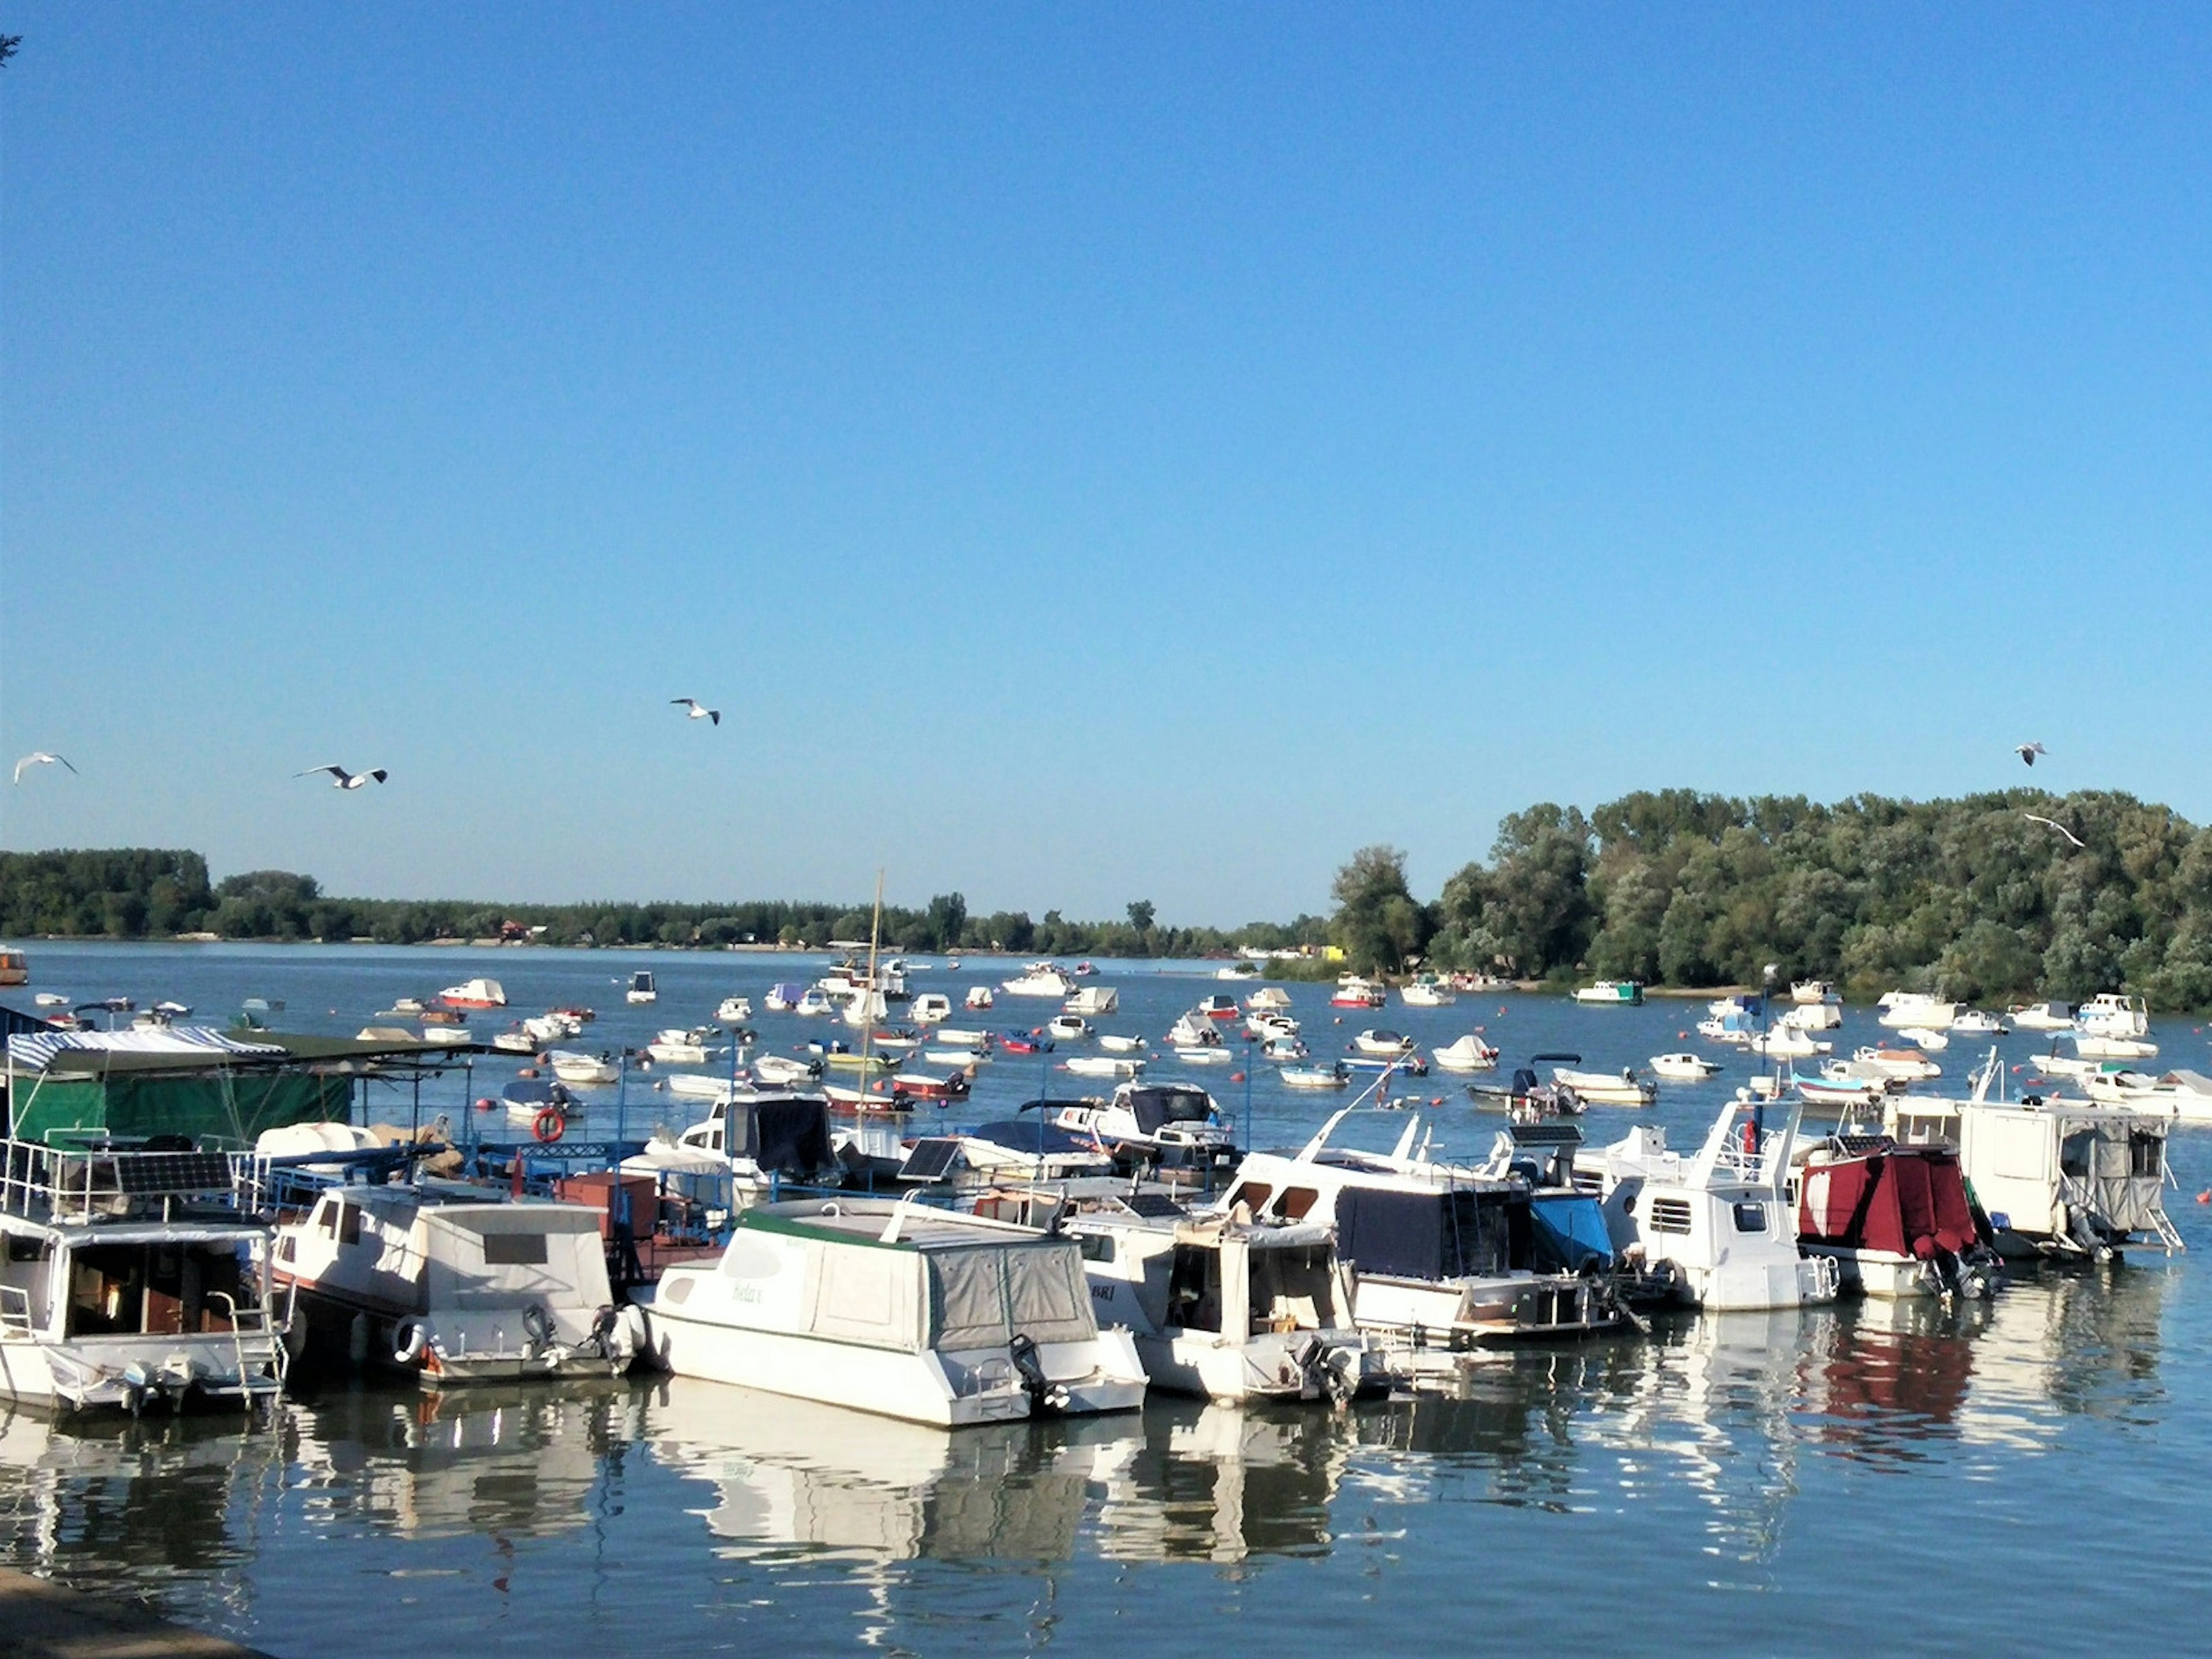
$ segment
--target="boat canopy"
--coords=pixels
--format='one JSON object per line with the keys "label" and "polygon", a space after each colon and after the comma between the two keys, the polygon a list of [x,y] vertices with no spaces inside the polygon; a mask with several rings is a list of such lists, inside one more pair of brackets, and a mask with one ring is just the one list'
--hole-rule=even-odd
{"label": "boat canopy", "polygon": [[1531,1237],[1529,1206],[1523,1195],[1463,1188],[1415,1192],[1353,1186],[1339,1192],[1335,1211],[1340,1254],[1358,1273],[1430,1280],[1497,1275],[1528,1259]]}
{"label": "boat canopy", "polygon": [[1956,1255],[1977,1243],[1978,1231],[1956,1155],[1942,1148],[1879,1150],[1864,1157],[1807,1165],[1803,1176],[1800,1224],[1802,1237],[1928,1260],[1942,1250]]}
{"label": "boat canopy", "polygon": [[830,1168],[836,1164],[826,1101],[815,1098],[794,1097],[753,1101],[734,1100],[726,1107],[725,1150],[730,1156],[749,1157],[760,1170],[801,1176]]}
{"label": "boat canopy", "polygon": [[1614,1254],[1607,1221],[1601,1201],[1593,1194],[1579,1193],[1555,1193],[1534,1195],[1530,1206],[1538,1259],[1559,1271],[1578,1273],[1593,1265],[1601,1271],[1612,1268]]}

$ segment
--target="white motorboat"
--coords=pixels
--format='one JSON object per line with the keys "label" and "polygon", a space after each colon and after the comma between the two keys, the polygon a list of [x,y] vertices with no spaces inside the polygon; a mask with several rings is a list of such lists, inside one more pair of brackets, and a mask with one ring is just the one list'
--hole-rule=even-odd
{"label": "white motorboat", "polygon": [[937,1048],[925,1048],[921,1051],[924,1060],[933,1065],[964,1067],[972,1074],[977,1066],[989,1059],[988,1051],[954,1047]]}
{"label": "white motorboat", "polygon": [[1202,1013],[1192,1010],[1180,1016],[1170,1028],[1166,1038],[1168,1044],[1177,1048],[1219,1046],[1224,1041],[1218,1029]]}
{"label": "white motorboat", "polygon": [[1859,1073],[1907,1082],[1933,1079],[1942,1075],[1942,1067],[1917,1048],[1871,1046],[1857,1048],[1852,1057]]}
{"label": "white motorboat", "polygon": [[728,1077],[692,1073],[677,1073],[662,1080],[661,1085],[671,1096],[689,1100],[721,1101],[750,1089],[750,1079],[741,1078],[734,1082]]}
{"label": "white motorboat", "polygon": [[1051,1182],[1112,1176],[1116,1167],[1111,1153],[1097,1139],[1058,1128],[1042,1115],[1025,1115],[921,1138],[913,1143],[900,1176],[905,1181],[963,1185],[963,1176],[993,1181]]}
{"label": "white motorboat", "polygon": [[914,998],[908,1008],[908,1016],[917,1024],[925,1025],[938,1024],[951,1018],[953,1006],[946,994],[933,992],[920,994]]}
{"label": "white motorboat", "polygon": [[1955,1014],[1949,1029],[1954,1032],[1966,1035],[1995,1036],[2007,1035],[2009,1028],[1995,1015],[1985,1011],[1969,1009]]}
{"label": "white motorboat", "polygon": [[1377,1008],[1383,1006],[1387,998],[1387,988],[1382,983],[1352,973],[1340,976],[1336,988],[1330,999],[1332,1006],[1342,1007]]}
{"label": "white motorboat", "polygon": [[1334,1227],[1341,1255],[1354,1277],[1352,1320],[1358,1328],[1389,1338],[1412,1363],[1413,1351],[1441,1350],[1444,1357],[1473,1345],[1580,1334],[1610,1328],[1621,1316],[1607,1288],[1590,1278],[1540,1268],[1530,1186],[1526,1182],[1433,1162],[1417,1147],[1425,1125],[1418,1113],[1408,1118],[1392,1152],[1377,1154],[1334,1147],[1330,1141],[1358,1103],[1341,1108],[1297,1153],[1254,1152],[1245,1157],[1219,1208],[1227,1216]]}
{"label": "white motorboat", "polygon": [[1429,975],[1423,975],[1401,988],[1401,996],[1406,1006],[1416,1007],[1439,1007],[1455,1004],[1458,995],[1448,982]]}
{"label": "white motorboat", "polygon": [[1790,1071],[1789,1082],[1808,1104],[1850,1115],[1878,1113],[1890,1094],[1904,1085],[1902,1081],[1867,1069],[1855,1069],[1852,1062],[1831,1060],[1820,1075],[1808,1077]]}
{"label": "white motorboat", "polygon": [[465,1046],[472,1041],[471,1035],[465,1028],[447,1025],[430,1024],[423,1027],[419,1035],[419,1040],[424,1042],[440,1046],[456,1047]]}
{"label": "white motorboat", "polygon": [[1240,960],[1228,963],[1215,970],[1214,976],[1218,981],[1236,982],[1250,981],[1258,977],[1261,970],[1257,963],[1249,960]]}
{"label": "white motorboat", "polygon": [[832,1018],[842,1013],[842,1006],[839,1000],[818,986],[806,988],[790,1012],[805,1018]]}
{"label": "white motorboat", "polygon": [[698,1028],[690,1029],[672,1028],[660,1030],[644,1050],[655,1063],[669,1065],[704,1065],[716,1051],[707,1047],[708,1030]]}
{"label": "white motorboat", "polygon": [[1431,1059],[1437,1066],[1446,1071],[1462,1073],[1492,1069],[1497,1066],[1501,1051],[1474,1033],[1469,1032],[1446,1044],[1441,1045],[1431,1050]]}
{"label": "white motorboat", "polygon": [[1814,1037],[1806,1031],[1785,1025],[1776,1025],[1749,1038],[1743,1045],[1754,1055],[1770,1059],[1789,1059],[1807,1058],[1832,1053],[1834,1046],[1830,1042]]}
{"label": "white motorboat", "polygon": [[1021,1109],[1043,1111],[1050,1126],[1105,1148],[1119,1164],[1224,1170],[1235,1153],[1232,1123],[1209,1092],[1192,1084],[1122,1083],[1108,1102],[1033,1102]]}
{"label": "white motorboat", "polygon": [[1115,1013],[1119,1008],[1118,991],[1114,987],[1091,984],[1080,987],[1066,1000],[1065,1012],[1072,1015],[1097,1017]]}
{"label": "white motorboat", "polygon": [[1294,1036],[1278,1036],[1267,1038],[1261,1045],[1261,1057],[1271,1062],[1280,1064],[1299,1062],[1310,1058],[1310,1050],[1302,1039]]}
{"label": "white motorboat", "polygon": [[1079,1243],[1010,1224],[868,1198],[763,1205],[743,1212],[720,1263],[667,1268],[647,1305],[653,1356],[677,1372],[927,1423],[951,1425],[1042,1415],[1134,1409],[1143,1400],[1146,1372],[1128,1332],[1098,1330]]}
{"label": "white motorboat", "polygon": [[1802,1107],[1791,1106],[1780,1128],[1764,1127],[1765,1103],[1741,1093],[1720,1110],[1698,1153],[1688,1158],[1668,1149],[1662,1128],[1641,1124],[1610,1146],[1580,1151],[1573,1162],[1579,1184],[1596,1183],[1616,1249],[1638,1253],[1650,1267],[1668,1263],[1680,1298],[1712,1312],[1790,1307],[1835,1299],[1840,1274],[1833,1260],[1804,1257],[1798,1249],[1794,1207],[1789,1199],[1792,1152]]}
{"label": "white motorboat", "polygon": [[1939,1053],[1948,1048],[1950,1040],[1948,1033],[1922,1028],[1902,1028],[1898,1034],[1907,1042],[1928,1053]]}
{"label": "white motorboat", "polygon": [[1809,980],[1792,983],[1790,994],[1793,1003],[1802,1006],[1839,1003],[1840,999],[1832,982],[1818,980]]}
{"label": "white motorboat", "polygon": [[2148,1036],[2148,1016],[2143,998],[2103,992],[2093,997],[2077,1010],[2075,1023],[2079,1030],[2092,1036],[2124,1039],[2142,1039]]}
{"label": "white motorboat", "polygon": [[1120,1203],[1077,1213],[1065,1227],[1081,1243],[1095,1313],[1105,1325],[1128,1330],[1153,1388],[1225,1401],[1343,1400],[1389,1387],[1391,1375],[1382,1344],[1352,1327],[1352,1285],[1336,1254],[1332,1230],[1320,1226],[1140,1214]]}
{"label": "white motorboat", "polygon": [[2109,1259],[2134,1241],[2145,1238],[2170,1254],[2183,1245],[2162,1205],[2170,1118],[2159,1113],[2055,1098],[2010,1103],[2002,1098],[2004,1067],[1994,1047],[1964,1103],[1899,1096],[1887,1103],[1882,1129],[1902,1145],[1944,1145],[1957,1150],[1965,1176],[1991,1223],[1998,1251],[2008,1256],[2049,1255]]}
{"label": "white motorboat", "polygon": [[1232,1058],[1231,1052],[1223,1046],[1185,1046],[1175,1048],[1172,1051],[1180,1063],[1194,1066],[1211,1066],[1229,1064]]}
{"label": "white motorboat", "polygon": [[2160,1051],[2157,1044],[2146,1039],[2077,1030],[2072,1036],[2078,1056],[2086,1060],[2130,1060],[2156,1058]]}
{"label": "white motorboat", "polygon": [[1960,1011],[1957,1004],[1924,993],[1893,991],[1886,994],[1878,1000],[1878,1023],[1893,1030],[1911,1027],[1948,1030]]}
{"label": "white motorboat", "polygon": [[2012,1006],[2006,1010],[2006,1017],[2013,1028],[2019,1030],[2047,1032],[2069,1030],[2074,1028],[2075,1012],[2072,1005],[2061,1001],[2046,1001],[2039,1003]]}
{"label": "white motorboat", "polygon": [[803,1061],[777,1054],[762,1054],[750,1062],[750,1070],[761,1082],[776,1087],[789,1087],[803,1085],[820,1077],[824,1068],[819,1058]]}
{"label": "white motorboat", "polygon": [[1300,1090],[1322,1090],[1340,1089],[1347,1085],[1352,1077],[1351,1068],[1340,1060],[1331,1065],[1321,1066],[1284,1066],[1279,1072],[1280,1079],[1285,1087]]}
{"label": "white motorboat", "polygon": [[[844,994],[839,1013],[844,1024],[856,1029],[865,1029],[889,1018],[888,1003],[883,992],[862,986]],[[829,994],[834,997],[839,994],[833,991]]]}
{"label": "white motorboat", "polygon": [[1839,1003],[1830,1001],[1796,1005],[1784,1011],[1777,1024],[1804,1031],[1818,1031],[1838,1029],[1843,1023],[1843,1012]]}
{"label": "white motorboat", "polygon": [[536,1054],[539,1046],[538,1041],[519,1025],[509,1030],[495,1034],[490,1040],[490,1048],[499,1052],[526,1055]]}
{"label": "white motorboat", "polygon": [[0,1144],[7,1173],[0,1194],[0,1395],[51,1411],[129,1410],[207,1397],[251,1406],[279,1397],[287,1360],[266,1267],[270,1230],[255,1217],[238,1167],[226,1153],[69,1150],[14,1139]]}
{"label": "white motorboat", "polygon": [[1135,1054],[1142,1049],[1145,1041],[1141,1036],[1121,1034],[1102,1033],[1097,1037],[1098,1046],[1109,1053],[1123,1054]]}
{"label": "white motorboat", "polygon": [[[684,1202],[705,1210],[719,1210],[771,1199],[781,1182],[831,1183],[842,1176],[827,1102],[818,1095],[726,1089],[712,1103],[708,1116],[671,1139],[664,1132],[622,1164],[623,1175],[651,1176]],[[696,1181],[703,1170],[718,1177],[713,1184]]]}
{"label": "white motorboat", "polygon": [[1394,1030],[1369,1027],[1360,1031],[1353,1040],[1352,1046],[1358,1054],[1373,1056],[1398,1056],[1412,1052],[1415,1046],[1414,1039]]}
{"label": "white motorboat", "polygon": [[635,1330],[614,1306],[601,1234],[602,1212],[584,1205],[531,1199],[491,1201],[447,1199],[419,1188],[350,1184],[325,1189],[303,1217],[278,1229],[272,1254],[276,1282],[293,1292],[304,1328],[295,1342],[337,1354],[359,1354],[416,1375],[428,1386],[621,1372],[633,1357]]}
{"label": "white motorboat", "polygon": [[1589,986],[1577,988],[1572,994],[1573,1001],[1586,1006],[1626,1006],[1640,1005],[1644,1000],[1642,985],[1636,981],[1599,981]]}
{"label": "white motorboat", "polygon": [[1244,1022],[1246,1035],[1254,1041],[1263,1041],[1272,1037],[1295,1037],[1301,1034],[1300,1023],[1287,1015],[1259,1013],[1248,1015]]}
{"label": "white motorboat", "polygon": [[986,1053],[992,1046],[993,1039],[989,1031],[973,1028],[955,1028],[940,1026],[933,1035],[932,1040],[939,1045],[969,1049]]}
{"label": "white motorboat", "polygon": [[1651,1070],[1660,1079],[1674,1081],[1702,1081],[1717,1074],[1723,1068],[1717,1063],[1691,1052],[1679,1052],[1652,1056],[1649,1063]]}
{"label": "white motorboat", "polygon": [[1584,1103],[1637,1108],[1650,1106],[1657,1097],[1657,1086],[1652,1080],[1638,1079],[1631,1067],[1616,1073],[1601,1073],[1555,1066],[1552,1073],[1555,1086],[1571,1091]]}
{"label": "white motorboat", "polygon": [[984,986],[975,986],[969,988],[963,1000],[963,1006],[969,1011],[988,1010],[994,1006],[995,997],[990,988]]}
{"label": "white motorboat", "polygon": [[1972,1298],[1986,1293],[2001,1267],[1996,1254],[1982,1234],[1955,1152],[1933,1146],[1899,1147],[1885,1137],[1839,1135],[1816,1144],[1805,1152],[1799,1172],[1798,1238],[1809,1255],[1828,1257],[1838,1262],[1842,1287],[1887,1300],[1958,1294]]}
{"label": "white motorboat", "polygon": [[1760,1037],[1762,1029],[1759,1018],[1738,1011],[1723,1014],[1709,1013],[1696,1027],[1698,1034],[1708,1041],[1739,1047],[1746,1046]]}
{"label": "white motorboat", "polygon": [[2167,1116],[2179,1123],[2196,1125],[2212,1123],[2212,1077],[2192,1070],[2177,1069],[2155,1076],[2125,1071],[2094,1073],[2083,1079],[2089,1098],[2101,1104],[2124,1105],[2136,1110]]}
{"label": "white motorboat", "polygon": [[1121,1055],[1097,1054],[1073,1056],[1063,1062],[1065,1069],[1073,1075],[1100,1078],[1133,1078],[1139,1074],[1145,1067],[1145,1060]]}
{"label": "white motorboat", "polygon": [[765,999],[765,1006],[771,1012],[795,1012],[805,993],[806,988],[796,981],[781,981],[772,986]]}
{"label": "white motorboat", "polygon": [[715,1014],[716,1024],[727,1027],[739,1024],[752,1018],[754,1011],[750,999],[743,996],[734,995],[724,998],[718,1005]]}
{"label": "white motorboat", "polygon": [[558,1080],[572,1086],[602,1086],[615,1084],[620,1076],[618,1066],[611,1059],[569,1050],[552,1050],[546,1057]]}
{"label": "white motorboat", "polygon": [[1077,1015],[1063,1012],[1047,1021],[1044,1028],[1045,1035],[1056,1042],[1080,1042],[1091,1038],[1095,1033],[1088,1021]]}
{"label": "white motorboat", "polygon": [[657,1000],[658,994],[653,975],[651,971],[640,969],[633,972],[629,977],[625,993],[625,1002],[633,1005],[650,1004]]}
{"label": "white motorboat", "polygon": [[66,1007],[70,1005],[71,999],[68,994],[51,992],[36,993],[33,998],[34,1006],[45,1008]]}
{"label": "white motorboat", "polygon": [[1045,962],[1030,964],[1023,974],[1002,983],[1000,988],[1008,995],[1030,998],[1045,998],[1064,1001],[1079,988],[1077,981],[1054,963]]}
{"label": "white motorboat", "polygon": [[452,1007],[489,1008],[506,1006],[507,997],[498,981],[480,977],[446,989],[441,994],[441,1000]]}
{"label": "white motorboat", "polygon": [[539,1045],[546,1045],[581,1036],[581,1024],[558,1012],[526,1017],[520,1024],[522,1030]]}
{"label": "white motorboat", "polygon": [[1244,1006],[1249,1012],[1256,1013],[1285,1012],[1293,1006],[1287,992],[1280,988],[1270,986],[1261,988],[1245,999]]}

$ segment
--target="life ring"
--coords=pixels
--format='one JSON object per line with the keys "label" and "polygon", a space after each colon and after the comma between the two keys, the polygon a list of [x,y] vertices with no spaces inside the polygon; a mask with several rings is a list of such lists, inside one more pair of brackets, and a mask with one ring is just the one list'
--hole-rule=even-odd
{"label": "life ring", "polygon": [[536,1141],[549,1144],[559,1141],[565,1131],[565,1115],[559,1108],[549,1105],[540,1109],[533,1120],[532,1133]]}
{"label": "life ring", "polygon": [[428,1334],[421,1320],[410,1317],[403,1320],[394,1328],[392,1356],[395,1364],[403,1367],[412,1366],[420,1361],[428,1345]]}

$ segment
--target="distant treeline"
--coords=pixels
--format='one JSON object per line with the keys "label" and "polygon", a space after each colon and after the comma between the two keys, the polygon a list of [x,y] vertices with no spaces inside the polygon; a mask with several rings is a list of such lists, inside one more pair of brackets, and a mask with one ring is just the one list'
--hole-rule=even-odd
{"label": "distant treeline", "polygon": [[[872,927],[870,905],[760,901],[698,904],[609,902],[563,905],[353,899],[324,896],[313,877],[279,870],[244,872],[211,884],[205,859],[192,851],[124,850],[0,854],[0,935],[136,938],[203,932],[235,939],[368,939],[395,945],[517,935],[555,945],[714,947],[747,943],[820,946],[833,939],[866,940]],[[1150,902],[1133,902],[1116,921],[1070,921],[1054,908],[1038,921],[1018,910],[971,915],[961,893],[936,896],[921,909],[886,906],[882,934],[887,948],[909,952],[994,949],[1044,956],[1197,956],[1240,946],[1280,948],[1326,942],[1329,926],[1324,919],[1304,915],[1287,924],[1257,922],[1233,931],[1160,926]]]}
{"label": "distant treeline", "polygon": [[2167,808],[2117,793],[2014,791],[1919,803],[1862,795],[1827,806],[1798,797],[1732,798],[1671,790],[1631,794],[1590,811],[1544,803],[1504,818],[1487,862],[1468,863],[1425,904],[1413,899],[1395,848],[1364,848],[1338,873],[1334,933],[1357,964],[1501,970],[1522,977],[1630,977],[1669,986],[1759,985],[1765,964],[1776,964],[1783,979],[1832,979],[1856,1001],[1900,987],[1984,1004],[2037,995],[2079,1000],[2098,991],[2128,990],[2166,1010],[2212,1006],[2212,830],[2200,830]]}

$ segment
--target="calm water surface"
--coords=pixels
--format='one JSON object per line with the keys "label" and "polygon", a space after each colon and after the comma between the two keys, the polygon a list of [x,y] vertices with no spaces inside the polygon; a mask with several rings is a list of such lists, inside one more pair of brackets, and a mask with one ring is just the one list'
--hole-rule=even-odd
{"label": "calm water surface", "polygon": [[[2184,1131],[2172,1209],[2193,1255],[2139,1256],[2116,1272],[2019,1277],[1991,1303],[1954,1312],[1873,1305],[1675,1322],[1656,1336],[1503,1358],[1472,1370],[1462,1393],[1326,1412],[1246,1413],[1172,1401],[1120,1419],[942,1433],[683,1380],[437,1397],[365,1388],[296,1401],[252,1433],[213,1417],[62,1429],[33,1414],[0,1418],[0,1515],[15,1564],[88,1588],[141,1594],[169,1613],[286,1656],[623,1651],[648,1642],[684,1650],[1266,1653],[1440,1642],[1617,1653],[2096,1652],[2112,1645],[2202,1652],[2212,1332],[2201,1274],[2212,1145]],[[349,1032],[395,997],[494,972],[522,1012],[581,997],[602,1009],[591,1046],[629,1044],[804,969],[791,959],[653,955],[662,1002],[625,1010],[612,981],[634,964],[624,954],[38,945],[33,989],[179,998],[219,1019],[247,994],[285,998],[284,1028]],[[1292,989],[1317,1056],[1371,1022],[1438,1041],[1479,1024],[1514,1058],[1559,1047],[1613,1066],[1685,1045],[1694,1004],[1594,1012],[1514,995],[1333,1021],[1321,988]],[[1112,965],[1124,1012],[1101,1024],[1152,1036],[1211,986],[1171,964]],[[1249,1092],[1260,1141],[1292,1140],[1337,1103],[1284,1094],[1261,1067]],[[989,1066],[969,1116],[994,1116],[1053,1080],[1049,1059]],[[1495,1131],[1450,1081],[1426,1079],[1443,1142],[1477,1155]],[[1669,1090],[1653,1115],[1679,1142],[1698,1135],[1741,1063],[1714,1085]],[[623,1100],[633,1129],[687,1115],[646,1078]],[[2203,1066],[2206,1036],[2184,1021],[2160,1023],[2166,1063]],[[512,1070],[489,1065],[428,1104],[458,1115]],[[1004,975],[980,959],[918,983],[953,991]],[[763,1042],[781,1049],[802,1040],[804,1022],[761,1018]],[[1219,1070],[1196,1074],[1242,1111],[1246,1089]],[[1838,1049],[1875,1039],[1870,1017],[1854,1010]],[[1370,1145],[1395,1133],[1403,1117],[1377,1114],[1360,1128]],[[1620,1133],[1630,1115],[1593,1111],[1593,1136]],[[1030,1003],[998,1010],[1000,1025],[1050,1012]],[[1962,1040],[1942,1057],[1955,1074],[1974,1052]],[[2005,1041],[2028,1077],[2035,1043]]]}

